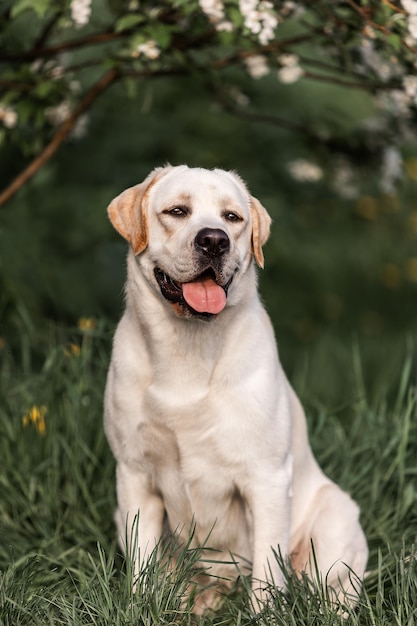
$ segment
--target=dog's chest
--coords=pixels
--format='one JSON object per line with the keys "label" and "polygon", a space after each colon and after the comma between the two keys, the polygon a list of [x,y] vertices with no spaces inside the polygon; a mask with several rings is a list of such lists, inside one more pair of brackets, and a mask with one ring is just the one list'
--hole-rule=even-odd
{"label": "dog's chest", "polygon": [[246,466],[247,448],[247,440],[251,438],[251,420],[247,418],[246,412],[251,413],[250,401],[242,391],[238,393],[224,389],[220,393],[216,392],[207,384],[198,385],[182,380],[180,385],[153,384],[147,387],[142,399],[142,414],[141,427],[154,434],[146,440],[147,454],[151,448],[154,459],[155,449],[161,451],[161,457],[157,459],[156,466],[171,465],[175,459],[183,474],[185,480],[192,480],[202,472],[205,476],[212,471],[230,475],[230,465],[234,466],[235,473]]}
{"label": "dog's chest", "polygon": [[[225,435],[220,412],[217,412],[218,419],[213,419],[214,410],[210,406],[210,398],[202,400],[189,401],[183,406],[171,404],[169,408],[165,406],[164,414],[153,413],[151,418],[143,421],[138,428],[139,444],[138,452],[142,457],[146,470],[154,476],[156,481],[162,482],[164,474],[174,473],[176,477],[185,487],[206,477],[223,489],[225,483],[233,482],[233,477],[230,472],[231,459],[233,458],[236,473],[240,464],[236,454],[232,454],[233,442],[225,442]],[[242,465],[244,457],[242,453]]]}
{"label": "dog's chest", "polygon": [[[186,418],[180,424],[177,420],[175,431],[169,424],[166,412],[163,420],[154,418],[142,424],[139,429],[140,445],[143,467],[152,479],[155,490],[161,494],[165,505],[171,529],[182,528],[188,531],[195,520],[200,541],[204,541],[214,525],[223,536],[229,532],[219,528],[219,518],[225,523],[242,524],[246,515],[245,509],[239,486],[245,484],[247,479],[245,463],[237,460],[235,455],[230,455],[230,445],[225,446],[224,437],[219,427],[210,423],[209,416],[214,413],[207,398],[202,407],[198,401],[194,406],[187,404]],[[192,415],[193,410],[199,410],[199,414]]]}

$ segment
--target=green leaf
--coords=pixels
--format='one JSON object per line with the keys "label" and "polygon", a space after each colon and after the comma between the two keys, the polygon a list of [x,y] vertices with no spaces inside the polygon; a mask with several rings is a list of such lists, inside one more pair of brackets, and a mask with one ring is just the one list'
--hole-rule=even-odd
{"label": "green leaf", "polygon": [[390,45],[398,52],[401,50],[403,44],[402,41],[402,37],[396,34],[391,34],[387,39]]}
{"label": "green leaf", "polygon": [[168,47],[171,41],[172,35],[172,31],[170,27],[162,24],[155,24],[149,29],[150,39],[155,40],[159,47],[163,49]]}
{"label": "green leaf", "polygon": [[13,5],[11,9],[11,17],[14,18],[25,11],[33,8],[31,0],[17,0]]}
{"label": "green leaf", "polygon": [[242,14],[238,8],[236,7],[231,7],[228,13],[228,17],[232,22],[236,28],[242,28],[244,24],[244,18]]}
{"label": "green leaf", "polygon": [[35,89],[34,92],[38,97],[42,99],[47,98],[50,94],[50,93],[54,91],[55,87],[55,85],[53,81],[47,80],[49,81],[44,81],[38,84]]}
{"label": "green leaf", "polygon": [[26,99],[19,104],[18,111],[18,118],[20,123],[23,124],[27,122],[28,120],[32,118],[36,108],[34,103],[30,100]]}
{"label": "green leaf", "polygon": [[144,15],[134,14],[125,15],[118,20],[117,21],[115,27],[115,32],[121,32],[125,30],[128,30],[132,28],[145,21]]}
{"label": "green leaf", "polygon": [[126,90],[127,96],[127,97],[132,99],[136,97],[137,97],[138,89],[138,83],[137,79],[128,78],[124,78],[123,84]]}
{"label": "green leaf", "polygon": [[[177,8],[186,7],[191,4],[190,1],[191,0],[171,0],[171,3],[173,7]],[[194,6],[193,8],[195,8]]]}
{"label": "green leaf", "polygon": [[14,18],[24,12],[28,10],[32,10],[36,12],[39,17],[43,17],[46,13],[51,3],[50,0],[16,0],[13,4],[11,11],[11,17]]}

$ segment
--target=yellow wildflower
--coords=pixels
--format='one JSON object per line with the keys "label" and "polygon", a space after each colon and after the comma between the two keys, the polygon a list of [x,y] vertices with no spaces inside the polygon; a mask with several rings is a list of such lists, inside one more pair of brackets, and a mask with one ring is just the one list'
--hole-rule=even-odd
{"label": "yellow wildflower", "polygon": [[406,159],[404,163],[404,166],[407,174],[412,180],[417,181],[417,157],[411,157],[407,159]]}
{"label": "yellow wildflower", "polygon": [[78,321],[78,327],[81,331],[82,332],[91,331],[95,329],[97,324],[96,319],[91,317],[80,317]]}
{"label": "yellow wildflower", "polygon": [[417,258],[409,258],[406,262],[406,274],[407,278],[410,282],[417,283]]}
{"label": "yellow wildflower", "polygon": [[358,200],[356,204],[356,212],[364,219],[370,221],[376,220],[378,216],[379,210],[378,202],[376,198],[369,196],[361,196]]}
{"label": "yellow wildflower", "polygon": [[400,269],[396,264],[392,263],[385,263],[381,269],[381,278],[382,284],[386,287],[390,289],[395,289],[399,287],[401,283],[401,273]]}
{"label": "yellow wildflower", "polygon": [[77,344],[72,343],[68,343],[64,351],[65,356],[69,358],[75,356],[73,357],[77,357],[80,355],[81,349],[79,345]]}
{"label": "yellow wildflower", "polygon": [[23,426],[26,427],[31,423],[34,425],[37,431],[40,435],[44,436],[46,432],[45,416],[47,412],[47,407],[43,405],[39,406],[34,405],[22,419]]}

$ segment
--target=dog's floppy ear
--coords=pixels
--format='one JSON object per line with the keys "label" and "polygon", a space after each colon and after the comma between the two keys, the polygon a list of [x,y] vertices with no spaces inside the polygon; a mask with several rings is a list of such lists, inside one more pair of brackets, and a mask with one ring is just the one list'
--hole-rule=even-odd
{"label": "dog's floppy ear", "polygon": [[150,189],[160,178],[171,170],[171,166],[155,168],[143,182],[124,191],[113,200],[107,208],[108,215],[113,226],[130,244],[135,255],[139,254],[145,250],[148,244],[147,204],[146,200]]}
{"label": "dog's floppy ear", "polygon": [[258,200],[251,195],[250,202],[250,208],[252,220],[252,246],[255,259],[259,267],[264,268],[264,257],[262,249],[263,246],[267,240],[270,232],[271,218],[266,210]]}
{"label": "dog's floppy ear", "polygon": [[213,170],[227,176],[230,178],[242,188],[246,196],[249,200],[249,204],[252,222],[252,251],[259,267],[264,268],[264,258],[262,248],[269,236],[270,231],[271,219],[267,211],[255,197],[251,196],[243,179],[234,171]]}

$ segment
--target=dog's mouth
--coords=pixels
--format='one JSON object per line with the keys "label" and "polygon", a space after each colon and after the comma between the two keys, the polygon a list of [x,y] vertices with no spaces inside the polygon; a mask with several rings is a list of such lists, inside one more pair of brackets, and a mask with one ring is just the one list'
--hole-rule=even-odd
{"label": "dog's mouth", "polygon": [[174,280],[165,272],[159,268],[155,268],[154,273],[162,294],[168,301],[174,304],[178,304],[187,309],[191,314],[204,317],[209,318],[218,314],[225,308],[226,304],[228,290],[232,281],[233,277],[224,285],[220,285],[216,280],[216,275],[213,269],[209,268],[199,275],[192,281],[185,283],[180,283]]}

